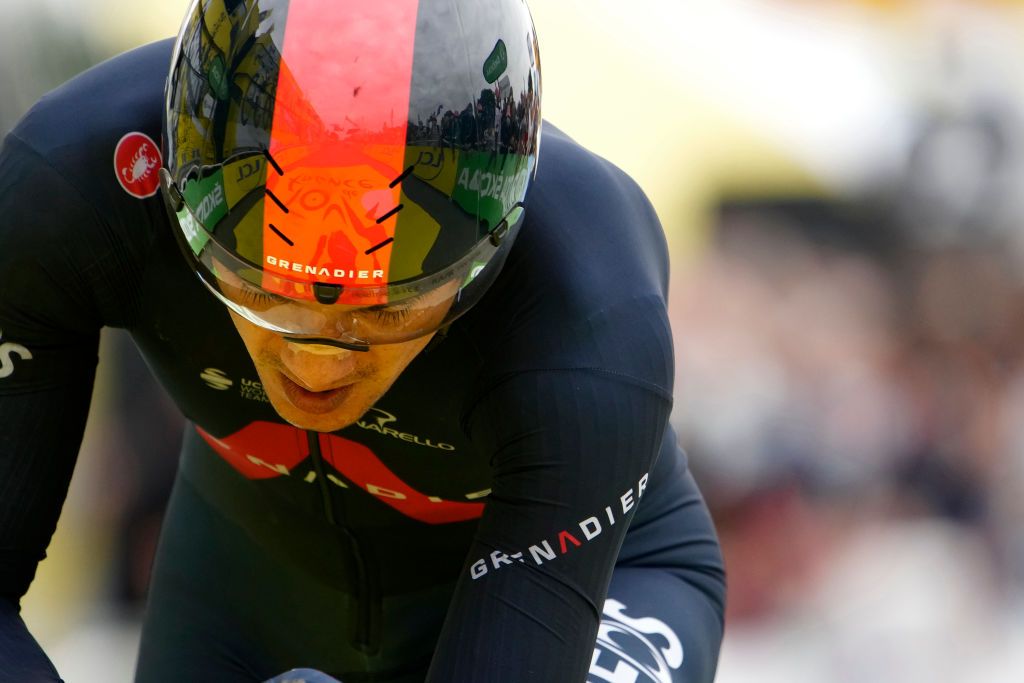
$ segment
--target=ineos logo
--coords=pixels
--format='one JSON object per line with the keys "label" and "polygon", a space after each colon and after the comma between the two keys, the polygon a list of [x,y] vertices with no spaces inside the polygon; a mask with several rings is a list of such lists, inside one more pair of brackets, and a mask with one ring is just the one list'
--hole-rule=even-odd
{"label": "ineos logo", "polygon": [[598,637],[587,682],[604,681],[610,683],[672,683],[672,670],[680,669],[685,653],[677,635],[669,626],[659,619],[652,617],[633,618],[624,614],[627,606],[609,597],[604,604],[604,617],[599,627]]}
{"label": "ineos logo", "polygon": [[230,389],[234,383],[223,371],[215,368],[207,368],[200,374],[200,378],[210,387],[219,391],[224,391]]}
{"label": "ineos logo", "polygon": [[[9,342],[0,344],[0,379],[8,377],[12,375],[14,371],[14,362],[11,355],[16,355],[23,360],[31,360],[33,357],[30,351],[25,347],[19,344]],[[0,330],[0,341],[2,341],[2,330]]]}

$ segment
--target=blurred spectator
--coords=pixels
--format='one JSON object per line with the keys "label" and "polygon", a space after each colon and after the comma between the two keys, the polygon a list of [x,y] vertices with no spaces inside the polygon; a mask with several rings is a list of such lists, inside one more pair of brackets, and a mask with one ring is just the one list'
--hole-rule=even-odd
{"label": "blurred spectator", "polygon": [[0,99],[0,134],[5,134],[29,107],[33,105],[43,93],[59,85],[73,75],[98,62],[106,53],[63,13],[47,3],[3,2],[0,6],[0,83],[3,87],[3,95]]}
{"label": "blurred spectator", "polygon": [[110,488],[121,493],[115,499],[107,501],[116,530],[115,559],[112,569],[112,596],[118,606],[130,612],[141,610],[149,584],[149,576],[160,528],[176,470],[185,421],[180,412],[153,377],[128,334],[119,330],[108,330],[106,339],[111,359],[116,359],[109,390],[111,416],[107,438],[111,441],[104,466],[110,473],[110,481],[118,483]]}
{"label": "blurred spectator", "polygon": [[[721,206],[714,239],[702,256],[676,273],[672,301],[677,341],[677,404],[674,419],[719,527],[731,583],[724,680],[849,681],[974,681],[972,663],[950,668],[951,648],[973,662],[1005,654],[990,621],[1024,586],[1024,536],[1019,529],[1023,486],[1024,282],[1011,243],[982,230],[956,242],[922,243],[890,208],[805,199],[798,201],[732,201]],[[729,666],[770,642],[782,649],[771,680]],[[880,221],[891,240],[876,239]]]}

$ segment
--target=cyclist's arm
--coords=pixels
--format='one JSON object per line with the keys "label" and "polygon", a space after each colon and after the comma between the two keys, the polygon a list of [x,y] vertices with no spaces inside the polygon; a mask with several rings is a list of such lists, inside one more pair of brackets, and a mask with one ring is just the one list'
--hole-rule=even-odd
{"label": "cyclist's arm", "polygon": [[0,598],[0,669],[13,680],[29,683],[53,683],[61,680],[52,664],[29,632],[14,605],[4,598]]}
{"label": "cyclist's arm", "polygon": [[[516,375],[489,393],[472,414],[470,428],[475,440],[493,454],[494,483],[478,532],[454,598],[430,669],[429,681],[519,682],[532,681],[582,683],[591,661],[601,610],[626,528],[642,498],[647,476],[660,444],[670,409],[670,398],[655,389],[594,371],[571,370],[558,372],[529,372]],[[710,591],[700,584],[708,574],[695,570],[695,587],[686,598],[693,601],[691,632],[702,640],[688,652],[712,661],[687,661],[687,681],[709,683],[718,647],[703,647],[704,643],[717,643],[721,633],[721,573]],[[720,566],[717,545],[702,504],[692,508],[699,522],[680,530],[678,544],[691,544],[694,567]]]}
{"label": "cyclist's arm", "polygon": [[0,150],[0,672],[18,672],[17,681],[58,681],[55,670],[26,629],[17,609],[21,597],[25,594],[54,531],[66,493],[81,440],[90,400],[97,355],[99,324],[89,282],[100,264],[81,242],[95,219],[86,203],[49,166],[20,141],[10,136]]}

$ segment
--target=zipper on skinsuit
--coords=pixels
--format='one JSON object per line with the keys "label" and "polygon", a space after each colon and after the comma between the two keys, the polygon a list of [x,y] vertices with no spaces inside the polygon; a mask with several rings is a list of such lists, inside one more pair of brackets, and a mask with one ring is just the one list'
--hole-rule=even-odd
{"label": "zipper on skinsuit", "polygon": [[380,598],[376,580],[370,573],[359,542],[355,536],[337,519],[326,474],[318,432],[306,431],[311,457],[322,499],[327,520],[341,535],[341,540],[346,546],[354,565],[356,591],[355,600],[356,604],[355,627],[352,645],[365,654],[375,654],[380,644],[379,624],[376,613]]}

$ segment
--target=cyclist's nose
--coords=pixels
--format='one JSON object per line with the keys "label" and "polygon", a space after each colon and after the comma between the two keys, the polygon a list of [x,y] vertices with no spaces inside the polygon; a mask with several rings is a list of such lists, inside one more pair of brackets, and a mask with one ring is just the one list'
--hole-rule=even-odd
{"label": "cyclist's nose", "polygon": [[311,391],[323,391],[347,384],[349,379],[354,377],[356,369],[356,352],[324,345],[308,344],[298,344],[286,341],[280,356],[282,362],[292,375]]}

